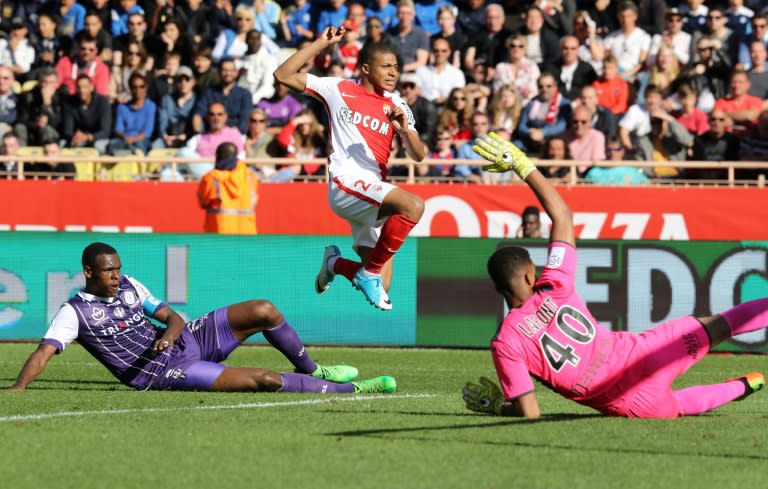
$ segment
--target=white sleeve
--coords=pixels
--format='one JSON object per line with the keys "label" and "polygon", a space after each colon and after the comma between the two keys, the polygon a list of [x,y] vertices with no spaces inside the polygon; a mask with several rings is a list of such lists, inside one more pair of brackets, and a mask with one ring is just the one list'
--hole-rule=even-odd
{"label": "white sleeve", "polygon": [[148,288],[140,282],[134,278],[126,275],[126,279],[132,284],[138,293],[140,303],[144,303],[146,299],[152,297],[152,295]]}
{"label": "white sleeve", "polygon": [[[55,345],[59,351],[63,351],[66,346],[76,339],[78,335],[79,325],[76,312],[70,304],[64,302],[52,319],[48,330],[43,337],[43,341]],[[46,340],[54,340],[52,341],[44,341]]]}
{"label": "white sleeve", "polygon": [[319,77],[308,72],[305,90],[308,94],[318,97],[321,100],[327,100],[330,96],[333,90],[338,90],[338,83],[344,79],[333,77]]}

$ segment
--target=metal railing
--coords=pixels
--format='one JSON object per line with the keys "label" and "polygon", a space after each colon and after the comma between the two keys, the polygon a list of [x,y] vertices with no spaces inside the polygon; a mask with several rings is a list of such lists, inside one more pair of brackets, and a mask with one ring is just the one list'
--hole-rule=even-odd
{"label": "metal railing", "polygon": [[[62,175],[45,172],[25,172],[23,163],[75,163],[76,171],[75,179],[82,181],[160,181],[160,168],[166,168],[166,173],[172,177],[168,183],[188,178],[181,172],[181,165],[211,164],[213,160],[201,158],[184,158],[173,156],[141,156],[135,155],[90,157],[65,155],[54,157],[35,155],[18,156],[0,156],[0,178],[24,180],[29,179],[59,179]],[[668,161],[662,162],[640,161],[606,161],[540,160],[532,159],[534,163],[542,167],[568,168],[568,176],[557,179],[560,183],[570,185],[589,185],[589,181],[579,176],[577,170],[581,167],[598,167],[602,168],[625,167],[648,169],[659,167],[683,169],[700,169],[725,171],[727,177],[719,179],[649,178],[647,185],[659,186],[744,187],[766,187],[765,176],[768,172],[768,162],[752,161],[728,161],[720,162],[698,161]],[[389,167],[402,166],[407,170],[406,174],[391,180],[407,183],[430,183],[467,184],[463,178],[448,176],[417,176],[417,166],[469,165],[474,166],[483,165],[481,160],[457,160],[427,159],[420,163],[407,159],[391,159]],[[326,175],[297,175],[293,181],[304,182],[327,181],[327,159],[299,160],[291,158],[244,158],[245,162],[256,167],[264,165],[274,167],[283,165],[320,164],[326,168]],[[738,170],[757,170],[755,178],[747,179],[737,178]],[[16,162],[16,168],[12,171],[5,171],[5,162]],[[504,184],[522,183],[515,176]]]}

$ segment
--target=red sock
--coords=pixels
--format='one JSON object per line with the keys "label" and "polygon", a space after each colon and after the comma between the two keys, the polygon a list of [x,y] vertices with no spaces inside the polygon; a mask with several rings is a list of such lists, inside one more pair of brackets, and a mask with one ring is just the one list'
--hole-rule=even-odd
{"label": "red sock", "polygon": [[364,266],[366,271],[373,273],[380,274],[382,268],[391,258],[400,247],[411,230],[418,223],[401,214],[396,214],[388,218],[383,225],[378,242]]}
{"label": "red sock", "polygon": [[340,257],[336,261],[333,267],[333,272],[343,276],[351,282],[354,275],[361,267],[363,265],[359,262]]}

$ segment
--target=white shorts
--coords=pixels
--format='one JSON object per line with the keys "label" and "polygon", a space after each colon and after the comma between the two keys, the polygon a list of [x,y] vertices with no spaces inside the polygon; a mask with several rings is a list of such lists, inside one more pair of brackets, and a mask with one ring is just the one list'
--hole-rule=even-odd
{"label": "white shorts", "polygon": [[376,245],[380,232],[380,228],[385,219],[379,219],[378,214],[382,203],[388,193],[397,187],[386,182],[381,181],[378,176],[368,171],[362,169],[356,172],[332,175],[328,190],[328,201],[332,210],[350,224],[354,240],[353,247],[356,251],[360,246],[372,248]]}

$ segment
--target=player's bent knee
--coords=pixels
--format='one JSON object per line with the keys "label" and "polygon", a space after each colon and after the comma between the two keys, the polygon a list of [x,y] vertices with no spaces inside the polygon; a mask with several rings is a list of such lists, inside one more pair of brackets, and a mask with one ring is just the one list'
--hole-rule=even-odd
{"label": "player's bent knee", "polygon": [[263,369],[245,368],[226,368],[219,376],[209,390],[215,391],[228,392],[274,392],[279,390],[282,386],[282,378],[278,373]]}
{"label": "player's bent knee", "polygon": [[247,302],[248,306],[249,314],[253,323],[264,323],[268,325],[278,325],[282,320],[282,315],[274,304],[267,300],[252,300]]}

